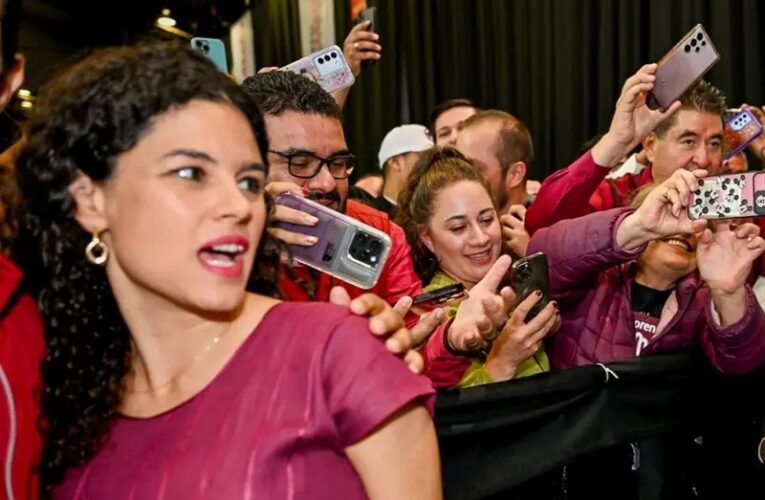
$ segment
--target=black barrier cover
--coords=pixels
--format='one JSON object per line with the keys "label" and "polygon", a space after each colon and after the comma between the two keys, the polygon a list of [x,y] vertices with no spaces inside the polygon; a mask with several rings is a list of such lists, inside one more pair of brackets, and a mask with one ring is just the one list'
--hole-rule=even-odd
{"label": "black barrier cover", "polygon": [[515,498],[511,496],[499,496],[530,480],[555,470],[577,458],[620,444],[663,435],[696,435],[741,419],[765,416],[765,376],[761,373],[747,377],[722,377],[712,372],[701,357],[693,354],[673,354],[648,357],[605,365],[596,365],[543,374],[513,381],[439,393],[436,408],[436,424],[441,452],[445,495],[447,499]]}

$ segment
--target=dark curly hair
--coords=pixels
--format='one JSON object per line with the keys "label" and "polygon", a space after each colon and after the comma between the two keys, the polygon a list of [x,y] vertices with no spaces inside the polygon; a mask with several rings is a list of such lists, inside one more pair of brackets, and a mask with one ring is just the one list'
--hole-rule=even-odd
{"label": "dark curly hair", "polygon": [[331,95],[324,90],[319,84],[304,76],[285,71],[274,71],[266,73],[262,73],[246,78],[242,84],[243,89],[257,102],[264,114],[277,116],[287,111],[317,114],[337,119],[342,121],[342,110]]}
{"label": "dark curly hair", "polygon": [[[420,240],[419,233],[422,228],[427,226],[433,216],[435,199],[442,189],[461,181],[473,181],[483,186],[491,198],[491,191],[485,180],[468,159],[452,147],[436,147],[422,153],[409,175],[404,186],[398,195],[397,204],[396,221],[403,229],[411,247],[415,270],[425,286],[429,283],[438,269],[438,263],[435,256]],[[496,201],[492,199],[492,203],[496,206]]]}
{"label": "dark curly hair", "polygon": [[175,44],[157,43],[138,46],[102,49],[59,75],[43,90],[30,123],[28,143],[19,156],[17,167],[19,182],[23,195],[23,209],[16,257],[29,274],[32,288],[38,292],[46,329],[47,355],[43,365],[44,390],[42,403],[43,427],[46,437],[42,469],[43,484],[48,488],[62,480],[67,469],[90,460],[105,440],[118,410],[125,377],[130,370],[131,350],[130,335],[107,280],[105,269],[85,262],[84,250],[91,236],[74,220],[75,202],[67,187],[82,173],[95,181],[104,181],[114,174],[117,156],[133,148],[161,114],[198,99],[229,104],[241,110],[248,119],[261,152],[269,150],[262,116],[254,102],[227,76],[217,71],[213,64],[199,54]]}

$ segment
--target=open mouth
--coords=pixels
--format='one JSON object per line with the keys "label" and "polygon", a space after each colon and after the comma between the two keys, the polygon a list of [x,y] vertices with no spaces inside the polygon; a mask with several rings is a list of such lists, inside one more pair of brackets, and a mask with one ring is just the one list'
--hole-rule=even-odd
{"label": "open mouth", "polygon": [[483,265],[487,263],[491,259],[492,253],[492,247],[488,247],[486,250],[476,253],[465,256],[472,262],[477,265]]}
{"label": "open mouth", "polygon": [[671,238],[666,238],[662,240],[664,242],[668,244],[682,249],[687,252],[693,252],[695,249],[693,244],[689,241],[683,238],[679,237],[669,237]]}
{"label": "open mouth", "polygon": [[222,238],[204,245],[198,252],[198,257],[203,266],[207,269],[215,273],[230,277],[237,277],[243,272],[244,256],[250,245],[245,238],[235,237],[231,238]]}

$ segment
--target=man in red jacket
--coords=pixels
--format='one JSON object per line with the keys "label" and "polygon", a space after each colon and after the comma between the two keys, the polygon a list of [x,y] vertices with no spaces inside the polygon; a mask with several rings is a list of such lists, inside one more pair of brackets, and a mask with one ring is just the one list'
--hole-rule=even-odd
{"label": "man in red jacket", "polygon": [[[610,129],[593,148],[569,166],[556,172],[545,180],[534,202],[525,214],[526,229],[531,234],[558,221],[577,217],[601,210],[628,205],[630,196],[637,188],[655,181],[663,182],[677,169],[694,170],[700,168],[708,170],[711,176],[719,172],[722,158],[721,153],[725,99],[722,92],[703,80],[689,90],[665,112],[649,109],[646,103],[646,96],[652,89],[655,81],[656,63],[644,66],[626,81],[616,107]],[[642,172],[608,181],[604,178],[615,165],[642,141],[650,164]]]}
{"label": "man in red jacket", "polygon": [[[2,206],[0,218],[0,306],[0,417],[0,465],[3,471],[0,499],[34,499],[38,497],[38,471],[42,450],[42,439],[38,429],[39,405],[38,399],[41,389],[40,367],[44,354],[43,326],[36,304],[22,289],[22,271],[7,257],[10,242],[9,238],[15,225],[11,219],[14,213],[12,204],[16,196],[4,196],[15,191],[11,166],[2,165],[0,179]],[[21,85],[24,74],[24,61],[16,52],[21,2],[17,0],[0,0],[0,42],[2,46],[0,76],[0,110],[6,107]]]}

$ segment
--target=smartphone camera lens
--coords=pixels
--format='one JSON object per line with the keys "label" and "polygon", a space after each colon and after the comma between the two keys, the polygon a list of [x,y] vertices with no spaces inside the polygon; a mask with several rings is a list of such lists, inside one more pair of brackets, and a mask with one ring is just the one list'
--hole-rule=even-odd
{"label": "smartphone camera lens", "polygon": [[376,267],[380,260],[380,256],[382,248],[382,243],[378,238],[362,232],[357,232],[354,236],[349,248],[349,253],[352,258],[361,263],[370,267]]}
{"label": "smartphone camera lens", "polygon": [[697,40],[696,39],[692,39],[690,43],[694,48],[697,44]]}
{"label": "smartphone camera lens", "polygon": [[689,45],[685,45],[684,49],[686,53],[687,53],[691,51],[691,46]]}
{"label": "smartphone camera lens", "polygon": [[702,33],[698,33],[696,38],[700,41],[701,39],[702,41],[703,37]]}
{"label": "smartphone camera lens", "polygon": [[700,51],[700,47],[698,45],[695,50],[697,53]]}
{"label": "smartphone camera lens", "polygon": [[323,57],[319,57],[317,60],[317,61],[319,64],[323,64],[324,63],[324,59]]}
{"label": "smartphone camera lens", "polygon": [[336,52],[332,52],[331,54],[331,58],[334,59],[338,58],[337,57],[337,53]]}

